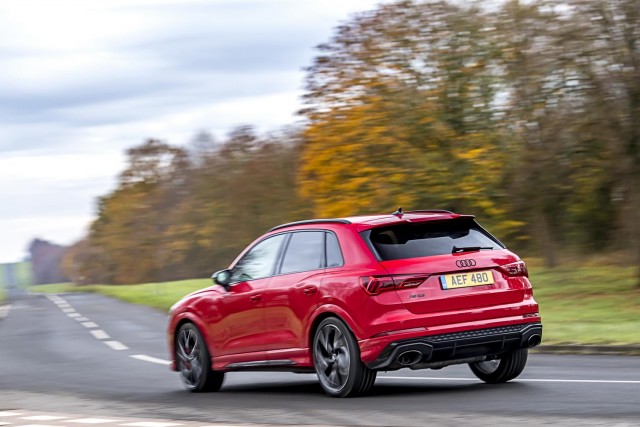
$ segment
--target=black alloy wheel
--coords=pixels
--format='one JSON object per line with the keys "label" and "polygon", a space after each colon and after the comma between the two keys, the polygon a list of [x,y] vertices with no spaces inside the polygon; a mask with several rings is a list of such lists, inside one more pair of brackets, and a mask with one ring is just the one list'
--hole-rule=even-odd
{"label": "black alloy wheel", "polygon": [[526,366],[528,355],[528,349],[523,348],[501,355],[499,359],[490,360],[472,363],[469,364],[471,370],[478,378],[487,383],[503,383],[511,380],[520,375]]}
{"label": "black alloy wheel", "polygon": [[180,377],[186,389],[195,392],[201,392],[216,391],[220,389],[224,380],[224,372],[218,372],[211,369],[211,358],[206,343],[197,327],[191,323],[185,323],[179,329],[177,334],[175,343],[177,360],[177,366],[180,373]]}
{"label": "black alloy wheel", "polygon": [[322,321],[318,326],[314,335],[312,352],[315,369],[322,387],[327,394],[334,397],[346,397],[365,393],[370,390],[375,381],[377,372],[366,367],[360,359],[359,347],[352,333],[342,320],[331,317]]}

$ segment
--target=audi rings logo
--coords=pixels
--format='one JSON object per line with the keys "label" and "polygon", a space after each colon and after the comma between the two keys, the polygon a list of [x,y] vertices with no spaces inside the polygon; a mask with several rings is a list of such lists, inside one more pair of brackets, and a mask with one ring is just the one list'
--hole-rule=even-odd
{"label": "audi rings logo", "polygon": [[465,259],[461,260],[457,260],[456,262],[456,266],[460,268],[467,267],[472,267],[476,266],[476,261],[472,259]]}

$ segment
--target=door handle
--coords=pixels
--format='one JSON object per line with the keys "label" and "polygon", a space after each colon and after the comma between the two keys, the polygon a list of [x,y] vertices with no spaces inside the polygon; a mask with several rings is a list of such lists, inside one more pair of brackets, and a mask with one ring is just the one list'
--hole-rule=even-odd
{"label": "door handle", "polygon": [[316,293],[318,288],[311,286],[308,287],[304,288],[303,293],[306,295],[312,295]]}
{"label": "door handle", "polygon": [[258,302],[262,300],[262,296],[261,294],[258,294],[251,296],[250,299],[252,302]]}

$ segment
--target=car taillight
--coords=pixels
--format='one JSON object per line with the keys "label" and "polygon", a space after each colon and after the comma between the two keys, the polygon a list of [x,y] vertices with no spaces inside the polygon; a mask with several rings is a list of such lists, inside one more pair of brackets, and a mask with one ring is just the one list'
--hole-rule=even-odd
{"label": "car taillight", "polygon": [[499,269],[503,271],[506,274],[510,276],[521,276],[528,277],[528,270],[526,265],[522,260],[517,262],[508,264],[500,266]]}
{"label": "car taillight", "polygon": [[400,282],[396,287],[397,288],[407,288],[416,287],[423,283],[426,278],[410,278]]}
{"label": "car taillight", "polygon": [[360,278],[360,284],[369,295],[377,295],[383,292],[396,289],[416,287],[423,283],[426,278],[421,277],[415,278],[408,278],[404,280],[398,277],[386,276],[365,276]]}
{"label": "car taillight", "polygon": [[364,290],[371,295],[377,295],[382,292],[395,289],[395,284],[392,277],[388,276],[382,276],[378,277],[374,276],[365,276],[360,278],[360,283]]}

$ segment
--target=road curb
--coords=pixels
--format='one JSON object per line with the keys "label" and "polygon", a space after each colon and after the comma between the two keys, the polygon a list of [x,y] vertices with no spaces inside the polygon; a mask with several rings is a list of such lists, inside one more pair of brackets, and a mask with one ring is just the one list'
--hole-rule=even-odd
{"label": "road curb", "polygon": [[590,345],[569,344],[565,345],[543,345],[533,348],[531,353],[550,354],[560,354],[605,355],[623,355],[636,356],[640,355],[640,345]]}

